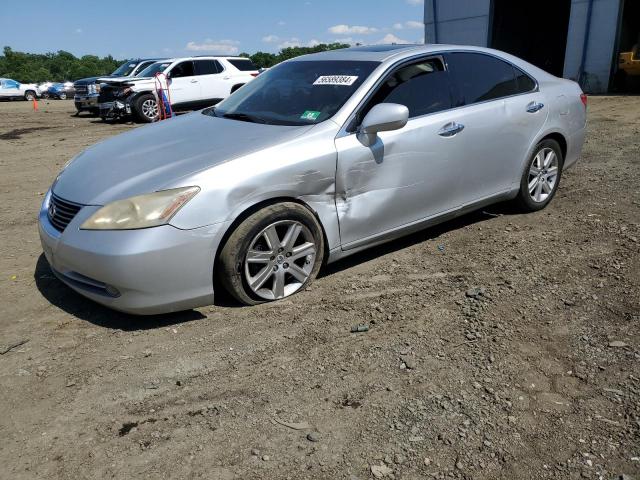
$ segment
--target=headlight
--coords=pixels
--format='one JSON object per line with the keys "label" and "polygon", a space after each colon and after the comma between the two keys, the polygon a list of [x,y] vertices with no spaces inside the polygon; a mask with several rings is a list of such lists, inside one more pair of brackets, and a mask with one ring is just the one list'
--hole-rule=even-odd
{"label": "headlight", "polygon": [[111,203],[101,208],[82,224],[81,229],[90,230],[115,230],[138,229],[158,226],[166,224],[177,212],[181,208],[201,190],[198,186],[192,186],[161,191],[120,200]]}

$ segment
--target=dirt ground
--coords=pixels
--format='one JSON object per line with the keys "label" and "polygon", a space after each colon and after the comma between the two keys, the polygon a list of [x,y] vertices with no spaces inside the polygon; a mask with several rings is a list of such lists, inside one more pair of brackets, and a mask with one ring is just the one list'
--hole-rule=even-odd
{"label": "dirt ground", "polygon": [[[74,117],[72,101],[41,102],[37,114],[27,102],[0,103],[0,403],[0,479],[81,479],[124,478],[282,479],[453,478],[476,479],[640,479],[640,97],[590,97],[588,141],[579,164],[565,174],[554,202],[542,212],[522,216],[502,204],[363,253],[328,267],[308,290],[288,300],[256,307],[239,307],[223,299],[218,305],[180,314],[149,318],[117,314],[77,295],[53,277],[40,251],[36,219],[42,197],[62,166],[87,145],[136,126],[125,124],[108,125],[89,117]],[[350,333],[356,324],[370,324],[369,332]]]}

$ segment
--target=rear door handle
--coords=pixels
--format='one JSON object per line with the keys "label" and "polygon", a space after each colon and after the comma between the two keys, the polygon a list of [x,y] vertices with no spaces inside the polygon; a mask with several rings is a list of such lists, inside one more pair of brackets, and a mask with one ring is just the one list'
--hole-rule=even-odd
{"label": "rear door handle", "polygon": [[189,82],[192,83],[198,83],[198,81],[199,80],[193,79]]}
{"label": "rear door handle", "polygon": [[456,122],[449,122],[438,131],[438,135],[445,137],[452,137],[462,131],[465,127],[464,125]]}
{"label": "rear door handle", "polygon": [[526,110],[529,113],[535,113],[539,111],[543,108],[544,108],[544,104],[537,102],[533,101],[527,105]]}
{"label": "rear door handle", "polygon": [[231,76],[225,76],[222,78],[226,80],[231,79]]}

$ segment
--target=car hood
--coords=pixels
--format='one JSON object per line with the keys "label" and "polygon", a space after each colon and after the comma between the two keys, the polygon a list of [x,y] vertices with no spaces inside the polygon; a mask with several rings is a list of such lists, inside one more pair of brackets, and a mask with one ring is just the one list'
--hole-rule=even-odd
{"label": "car hood", "polygon": [[180,179],[231,160],[293,139],[309,130],[313,126],[282,126],[259,124],[213,117],[199,112],[189,114],[136,129],[104,141],[89,148],[80,154],[63,170],[54,183],[52,190],[58,196],[69,201],[86,205],[101,205],[120,199],[173,187],[181,186]]}
{"label": "car hood", "polygon": [[[74,86],[85,85],[93,84],[97,82],[98,79],[103,77],[89,77],[87,78],[79,79],[74,82]],[[108,75],[107,77],[104,78],[108,78]]]}
{"label": "car hood", "polygon": [[100,82],[104,82],[113,85],[121,84],[126,83],[136,84],[145,83],[153,84],[155,80],[154,77],[104,77],[99,79]]}

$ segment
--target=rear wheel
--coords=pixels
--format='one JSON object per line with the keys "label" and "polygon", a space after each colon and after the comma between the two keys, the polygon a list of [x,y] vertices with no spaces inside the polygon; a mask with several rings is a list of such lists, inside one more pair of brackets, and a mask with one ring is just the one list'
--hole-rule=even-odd
{"label": "rear wheel", "polygon": [[26,91],[24,96],[25,100],[29,101],[33,101],[36,97],[36,93],[33,91],[29,90],[27,91]]}
{"label": "rear wheel", "polygon": [[218,278],[232,296],[244,304],[253,305],[290,296],[307,286],[317,275],[324,257],[324,243],[321,227],[312,213],[305,207],[293,202],[287,202],[269,206],[251,215],[238,226],[228,239],[220,254],[217,272]]}
{"label": "rear wheel", "polygon": [[66,100],[67,97],[66,93],[63,92],[58,95],[59,99],[64,100]]}
{"label": "rear wheel", "polygon": [[160,115],[156,98],[153,94],[142,94],[133,102],[133,110],[137,118],[144,123],[150,123],[156,121]]}
{"label": "rear wheel", "polygon": [[547,139],[539,143],[529,161],[521,179],[520,190],[516,199],[519,205],[523,210],[531,212],[540,210],[546,207],[552,200],[558,188],[561,177],[564,159],[559,145],[555,140]]}

